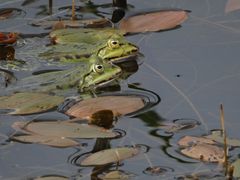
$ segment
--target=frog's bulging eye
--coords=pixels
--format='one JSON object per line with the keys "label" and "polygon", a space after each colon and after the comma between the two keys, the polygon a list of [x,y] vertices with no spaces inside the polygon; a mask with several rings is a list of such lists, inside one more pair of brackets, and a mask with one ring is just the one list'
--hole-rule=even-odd
{"label": "frog's bulging eye", "polygon": [[101,65],[97,64],[93,66],[93,71],[97,73],[103,73],[104,72],[104,68],[103,65]]}
{"label": "frog's bulging eye", "polygon": [[115,49],[113,48],[117,48],[121,45],[119,45],[119,42],[120,41],[111,39],[108,41],[108,45],[109,47]]}

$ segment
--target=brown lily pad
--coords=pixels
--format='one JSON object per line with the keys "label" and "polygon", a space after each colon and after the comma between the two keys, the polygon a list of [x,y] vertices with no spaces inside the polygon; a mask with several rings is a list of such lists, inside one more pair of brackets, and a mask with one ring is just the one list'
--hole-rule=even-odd
{"label": "brown lily pad", "polygon": [[120,22],[119,28],[127,33],[151,32],[152,32],[171,29],[176,27],[182,23],[186,20],[188,16],[186,11],[182,10],[163,10],[161,11],[143,14],[138,15],[129,17],[122,20]]}
{"label": "brown lily pad", "polygon": [[10,96],[4,96],[0,97],[0,101],[1,101],[0,105],[0,109],[12,109],[16,110],[10,113],[11,114],[27,114],[38,113],[46,111],[51,109],[55,107],[64,101],[64,98],[59,96],[53,96],[41,93],[17,93]]}
{"label": "brown lily pad", "polygon": [[101,97],[93,98],[84,100],[79,102],[66,111],[66,114],[72,116],[80,118],[85,118],[90,119],[94,113],[104,110],[111,110],[113,113],[114,117],[116,117],[134,112],[144,107],[144,103],[142,99],[143,98],[131,96],[103,96]]}
{"label": "brown lily pad", "polygon": [[183,147],[188,146],[190,146],[194,144],[201,143],[211,144],[215,144],[217,143],[213,140],[207,138],[201,137],[187,136],[185,136],[179,140],[178,143],[180,146],[185,146]]}
{"label": "brown lily pad", "polygon": [[203,161],[210,162],[214,162],[223,163],[224,161],[224,149],[215,145],[208,144],[204,143],[197,143],[199,144],[194,144],[193,146],[185,148],[181,150],[181,153],[189,157]]}
{"label": "brown lily pad", "polygon": [[139,153],[139,151],[137,148],[127,147],[123,147],[119,148],[116,148],[99,151],[93,154],[92,154],[83,160],[81,163],[82,166],[88,166],[103,165],[111,163],[116,163],[125,159],[131,158]]}
{"label": "brown lily pad", "polygon": [[0,32],[0,44],[12,44],[16,42],[17,40],[17,33],[11,33],[5,34]]}

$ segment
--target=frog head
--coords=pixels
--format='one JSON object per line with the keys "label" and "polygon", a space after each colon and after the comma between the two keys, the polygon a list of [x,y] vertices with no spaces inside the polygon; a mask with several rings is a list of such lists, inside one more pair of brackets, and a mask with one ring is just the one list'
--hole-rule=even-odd
{"label": "frog head", "polygon": [[113,81],[119,77],[122,71],[120,67],[114,65],[101,60],[100,62],[98,59],[98,61],[92,64],[91,65],[88,73],[86,73],[79,83],[79,85],[78,87],[80,92],[86,91],[88,90],[92,90],[98,87],[107,85],[108,84]]}
{"label": "frog head", "polygon": [[138,47],[134,45],[129,42],[124,38],[111,37],[107,42],[104,47],[100,48],[97,54],[98,56],[99,57],[107,61],[113,62],[114,63],[118,62],[123,61],[130,57],[136,56],[138,52]]}

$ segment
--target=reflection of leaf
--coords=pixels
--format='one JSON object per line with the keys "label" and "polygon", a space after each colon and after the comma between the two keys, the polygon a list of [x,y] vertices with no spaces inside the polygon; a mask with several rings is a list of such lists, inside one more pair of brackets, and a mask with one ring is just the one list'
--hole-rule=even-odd
{"label": "reflection of leaf", "polygon": [[0,109],[14,109],[16,110],[10,114],[28,114],[37,113],[49,110],[55,107],[62,102],[63,102],[64,98],[63,97],[55,96],[51,96],[46,94],[40,93],[17,93],[10,96],[4,96],[0,97],[0,101],[1,101],[0,105]]}
{"label": "reflection of leaf", "polygon": [[138,154],[139,152],[140,151],[136,148],[122,147],[123,148],[118,148],[103,150],[90,155],[81,162],[81,165],[85,166],[98,165],[103,165],[111,163],[115,163],[134,156]]}
{"label": "reflection of leaf", "polygon": [[233,11],[238,10],[240,9],[240,0],[228,0],[225,7],[225,13],[229,13]]}
{"label": "reflection of leaf", "polygon": [[240,159],[237,159],[232,165],[234,168],[233,177],[240,178]]}
{"label": "reflection of leaf", "polygon": [[65,137],[74,138],[112,138],[117,136],[117,133],[95,126],[91,125],[74,123],[70,123],[65,121],[56,121],[52,122],[34,122],[27,124],[26,123],[24,127],[23,124],[19,123],[23,128],[24,130],[29,132],[32,133],[45,136]]}
{"label": "reflection of leaf", "polygon": [[127,33],[134,33],[141,32],[156,31],[165,30],[174,28],[179,25],[187,19],[187,12],[182,10],[164,10],[162,11],[161,11],[149,13],[138,15],[127,18],[124,19],[120,21],[120,25],[119,28]]}
{"label": "reflection of leaf", "polygon": [[[212,131],[212,134],[205,137],[211,139],[219,143],[225,144],[224,143],[224,139],[221,133],[221,131]],[[240,146],[240,140],[238,139],[231,139],[227,138],[227,145],[232,146]]]}
{"label": "reflection of leaf", "polygon": [[116,118],[117,115],[118,116],[128,114],[136,111],[144,107],[144,103],[142,99],[138,97],[128,96],[102,96],[104,97],[100,97],[88,99],[81,101],[70,108],[66,113],[66,114],[77,117],[82,118],[88,118],[92,116],[95,112],[103,110],[111,110]]}
{"label": "reflection of leaf", "polygon": [[79,145],[79,143],[73,140],[67,138],[61,137],[54,137],[39,135],[22,135],[20,136],[13,136],[13,139],[21,142],[30,143],[35,143],[47,145],[55,147],[63,147],[61,148],[67,147],[71,147]]}

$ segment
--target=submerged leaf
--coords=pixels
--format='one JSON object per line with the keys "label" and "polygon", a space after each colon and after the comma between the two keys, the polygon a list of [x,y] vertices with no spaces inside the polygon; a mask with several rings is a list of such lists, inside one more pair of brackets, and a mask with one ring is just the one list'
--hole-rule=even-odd
{"label": "submerged leaf", "polygon": [[101,97],[93,98],[84,100],[74,105],[68,110],[67,110],[66,114],[69,115],[80,118],[88,118],[88,119],[95,113],[99,111],[106,110],[110,110],[113,112],[114,116],[115,117],[128,114],[136,111],[144,107],[144,103],[142,99],[140,97],[126,96],[103,96]]}
{"label": "submerged leaf", "polygon": [[88,166],[103,165],[111,163],[116,163],[125,159],[131,158],[139,153],[139,151],[137,148],[123,147],[122,148],[118,148],[103,150],[90,155],[81,162],[81,165],[84,166]]}
{"label": "submerged leaf", "polygon": [[9,113],[12,114],[27,114],[38,113],[46,111],[51,109],[55,107],[59,104],[64,101],[64,98],[59,96],[53,96],[41,93],[17,93],[10,96],[4,96],[0,97],[0,101],[1,101],[0,105],[0,109],[13,109],[16,111]]}
{"label": "submerged leaf", "polygon": [[73,140],[67,138],[61,137],[55,137],[39,135],[22,135],[20,136],[13,136],[13,138],[11,139],[16,140],[21,142],[30,143],[35,143],[47,145],[55,147],[59,147],[63,148],[67,147],[71,147],[79,145],[79,143]]}
{"label": "submerged leaf", "polygon": [[119,28],[127,33],[133,33],[144,32],[155,31],[166,30],[174,28],[179,25],[187,19],[187,12],[182,10],[165,10],[161,11],[155,12],[150,13],[142,14],[126,18],[120,21],[120,25]]}
{"label": "submerged leaf", "polygon": [[96,126],[85,124],[72,123],[63,121],[56,121],[52,122],[34,122],[27,124],[24,126],[24,130],[28,131],[28,132],[40,135],[49,136],[61,137],[78,138],[113,138],[117,136],[117,133]]}

